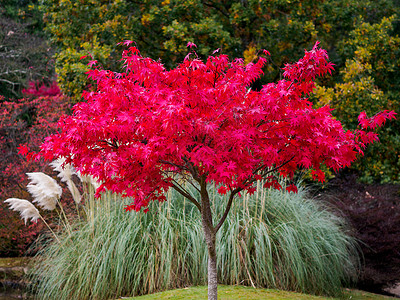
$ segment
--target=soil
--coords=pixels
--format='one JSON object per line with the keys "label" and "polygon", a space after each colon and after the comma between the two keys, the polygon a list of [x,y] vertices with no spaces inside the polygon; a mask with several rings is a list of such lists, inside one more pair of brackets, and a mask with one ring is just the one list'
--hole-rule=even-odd
{"label": "soil", "polygon": [[[363,257],[363,266],[357,288],[375,293],[386,294],[392,294],[397,292],[396,286],[400,283],[400,185],[392,184],[362,184],[357,182],[357,178],[354,175],[338,177],[331,181],[328,188],[323,190],[318,197],[337,207],[348,220],[354,231],[354,235],[360,242],[360,246]],[[400,297],[400,293],[396,296]]]}

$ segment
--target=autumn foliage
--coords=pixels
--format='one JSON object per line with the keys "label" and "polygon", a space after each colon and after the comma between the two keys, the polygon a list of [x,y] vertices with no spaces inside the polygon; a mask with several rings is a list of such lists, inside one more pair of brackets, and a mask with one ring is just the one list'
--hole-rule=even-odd
{"label": "autumn foliage", "polygon": [[[67,162],[73,164],[80,173],[92,175],[102,182],[96,194],[107,189],[133,198],[133,202],[125,210],[140,210],[147,207],[150,201],[166,201],[165,193],[171,187],[193,203],[201,214],[203,231],[208,250],[208,299],[217,300],[216,234],[226,219],[235,196],[244,190],[251,194],[256,190],[253,183],[264,178],[266,187],[282,188],[276,176],[292,179],[297,169],[311,169],[313,178],[324,182],[323,165],[334,170],[338,170],[351,164],[368,144],[378,140],[377,134],[370,131],[396,115],[393,111],[383,111],[370,118],[363,113],[360,117],[361,128],[354,131],[344,130],[340,122],[332,117],[330,107],[314,108],[307,98],[315,86],[314,79],[333,71],[333,64],[328,62],[328,54],[316,44],[311,51],[306,51],[304,57],[296,63],[286,65],[283,74],[285,79],[265,85],[259,91],[251,89],[251,84],[262,75],[267,59],[262,57],[246,65],[242,59],[229,60],[227,55],[219,55],[217,50],[204,63],[193,50],[176,68],[168,71],[161,62],[141,56],[138,48],[132,47],[123,52],[123,61],[127,72],[119,73],[94,68],[87,75],[96,82],[97,91],[84,92],[85,103],[75,104],[73,116],[62,118],[60,122],[61,133],[48,138],[42,146],[42,155],[46,158],[65,157]],[[224,212],[215,223],[207,187],[210,183],[219,187],[218,193],[230,195]],[[181,182],[192,185],[198,192],[197,196],[190,193]],[[295,185],[289,185],[289,190],[296,191]],[[197,47],[192,43],[188,43],[188,47]],[[264,55],[269,56],[269,52],[264,50]]]}
{"label": "autumn foliage", "polygon": [[[25,173],[35,170],[47,170],[47,163],[39,160],[27,160],[23,155],[38,150],[45,137],[56,132],[58,119],[68,111],[69,106],[67,98],[59,94],[50,97],[46,91],[51,90],[55,91],[55,87],[38,86],[34,89],[32,83],[29,97],[13,101],[4,101],[0,95],[0,149],[1,153],[0,162],[0,196],[2,200],[13,197],[25,198],[29,197],[25,187],[28,181]],[[28,245],[34,241],[42,226],[33,224],[28,227],[15,215],[7,213],[6,204],[2,201],[0,205],[0,256],[16,256],[25,254]],[[37,96],[32,99],[31,95]]]}
{"label": "autumn foliage", "polygon": [[176,174],[180,174],[188,180],[206,178],[206,182],[220,186],[219,192],[224,193],[243,190],[254,192],[253,182],[266,177],[266,185],[281,188],[274,175],[292,178],[296,169],[312,169],[313,178],[324,181],[324,174],[321,170],[321,164],[336,170],[350,165],[368,144],[378,139],[377,135],[367,129],[376,127],[395,116],[394,112],[384,111],[371,118],[360,115],[362,129],[351,132],[343,130],[341,123],[333,118],[329,106],[314,109],[306,97],[314,89],[314,78],[333,71],[333,64],[329,63],[326,51],[318,48],[318,42],[311,51],[306,51],[305,56],[296,63],[286,65],[284,69],[285,79],[264,85],[260,91],[250,89],[250,85],[263,74],[267,58],[259,58],[256,62],[245,65],[242,59],[229,60],[226,55],[210,56],[205,63],[198,58],[195,51],[188,54],[182,63],[168,72],[161,62],[142,57],[135,46],[122,53],[127,72],[119,73],[95,68],[87,73],[98,84],[97,92],[84,92],[86,102],[75,105],[73,115],[62,118],[59,124],[62,132],[49,138],[42,148],[42,155],[49,159],[64,155],[79,171],[98,177],[103,183],[98,192],[105,188],[135,199],[127,209],[139,210],[153,200],[165,200],[164,192],[171,187],[177,188]]}

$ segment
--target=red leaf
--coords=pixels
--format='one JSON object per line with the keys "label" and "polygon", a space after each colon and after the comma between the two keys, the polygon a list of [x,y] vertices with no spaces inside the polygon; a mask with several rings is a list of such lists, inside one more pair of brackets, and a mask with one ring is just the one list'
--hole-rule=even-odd
{"label": "red leaf", "polygon": [[288,186],[287,185],[286,190],[289,192],[297,193],[298,191],[298,189],[296,185],[292,184]]}
{"label": "red leaf", "polygon": [[16,148],[19,150],[18,153],[19,154],[23,156],[26,156],[30,151],[29,147],[25,144],[21,144]]}
{"label": "red leaf", "polygon": [[91,60],[87,65],[91,67],[96,64],[97,64],[98,61],[96,60]]}
{"label": "red leaf", "polygon": [[192,48],[193,47],[197,48],[197,45],[192,42],[188,42],[187,45],[187,47]]}
{"label": "red leaf", "polygon": [[223,195],[227,193],[229,190],[229,189],[224,186],[220,186],[218,189],[218,193]]}

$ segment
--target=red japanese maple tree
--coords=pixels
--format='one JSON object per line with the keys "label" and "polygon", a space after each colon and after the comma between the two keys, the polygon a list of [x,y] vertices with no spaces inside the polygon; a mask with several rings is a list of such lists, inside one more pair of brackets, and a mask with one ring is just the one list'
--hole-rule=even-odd
{"label": "red japanese maple tree", "polygon": [[[97,91],[84,93],[85,102],[75,105],[73,115],[62,118],[59,124],[61,133],[48,138],[42,148],[42,154],[49,159],[62,156],[84,174],[91,174],[103,182],[97,193],[107,189],[135,199],[125,210],[145,210],[151,200],[165,201],[165,191],[172,188],[190,200],[200,211],[209,255],[208,266],[209,299],[217,299],[217,277],[215,243],[217,233],[226,218],[236,194],[244,190],[250,193],[255,191],[254,182],[264,179],[267,187],[281,188],[275,176],[292,177],[297,169],[312,169],[313,178],[323,181],[322,163],[334,170],[349,166],[366,145],[378,139],[375,133],[366,131],[370,127],[381,125],[387,119],[394,118],[395,112],[383,111],[371,119],[362,114],[360,118],[362,129],[353,132],[344,130],[340,122],[332,117],[329,106],[315,109],[306,97],[313,90],[315,77],[330,73],[333,69],[325,50],[319,49],[317,43],[311,51],[306,51],[305,56],[296,63],[284,66],[284,80],[264,85],[260,91],[251,90],[250,85],[263,74],[262,69],[267,62],[267,58],[259,58],[257,62],[245,65],[242,59],[229,60],[226,55],[209,56],[205,63],[198,58],[194,51],[188,54],[182,63],[174,69],[167,71],[161,62],[141,56],[137,48],[133,46],[123,53],[126,73],[117,73],[107,70],[93,69],[87,73],[97,84]],[[229,198],[224,214],[214,224],[207,187],[212,184],[218,186],[219,193],[228,194]],[[200,196],[196,199],[181,183],[184,179],[198,190]],[[292,184],[288,190],[296,190]]]}

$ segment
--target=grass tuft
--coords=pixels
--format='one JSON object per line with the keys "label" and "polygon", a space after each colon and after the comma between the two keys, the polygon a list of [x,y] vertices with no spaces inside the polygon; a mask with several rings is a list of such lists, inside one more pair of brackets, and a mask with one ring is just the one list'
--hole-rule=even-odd
{"label": "grass tuft", "polygon": [[[125,213],[123,207],[129,200],[114,200],[115,196],[107,196],[102,202],[91,206],[91,218],[72,227],[79,228],[71,233],[66,232],[59,236],[61,243],[50,242],[38,255],[38,262],[31,276],[37,282],[36,289],[38,299],[111,299],[126,295],[142,295],[168,289],[180,288],[191,285],[206,285],[207,267],[207,254],[198,210],[176,193],[170,191],[166,204],[152,203],[148,213]],[[357,253],[354,241],[346,232],[344,221],[308,198],[306,192],[302,189],[296,194],[273,190],[259,189],[253,196],[245,195],[235,201],[227,219],[217,236],[218,281],[223,285],[249,285],[318,294],[334,295],[340,292],[341,285],[349,283],[354,277],[357,269]],[[212,189],[209,196],[213,199],[213,208],[216,216],[221,216],[227,199]]]}

